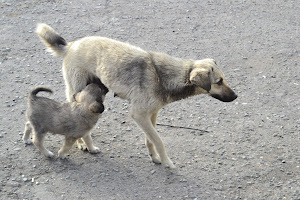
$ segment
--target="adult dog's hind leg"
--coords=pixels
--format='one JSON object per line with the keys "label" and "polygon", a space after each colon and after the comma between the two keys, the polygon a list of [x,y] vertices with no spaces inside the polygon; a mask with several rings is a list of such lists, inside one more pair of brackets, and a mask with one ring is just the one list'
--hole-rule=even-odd
{"label": "adult dog's hind leg", "polygon": [[26,121],[24,133],[22,138],[25,144],[32,144],[32,142],[30,138],[30,135],[32,131],[32,128],[30,122],[28,121],[27,123]]}
{"label": "adult dog's hind leg", "polygon": [[66,88],[66,96],[68,101],[70,102],[74,101],[74,95],[76,94],[85,88],[87,85],[89,77],[89,72],[86,70],[80,68],[80,66],[77,66],[78,64],[72,62],[64,61],[63,68],[63,77],[65,82]]}
{"label": "adult dog's hind leg", "polygon": [[167,155],[166,150],[165,152],[165,147],[161,139],[155,129],[152,123],[151,119],[151,115],[146,112],[141,112],[136,109],[134,113],[133,111],[131,114],[131,116],[144,132],[145,133],[147,138],[152,142],[155,148],[156,149],[161,161],[161,164],[166,167],[173,168],[175,168],[175,166]]}
{"label": "adult dog's hind leg", "polygon": [[[86,87],[89,78],[89,74],[86,70],[82,70],[81,71],[79,67],[76,67],[76,62],[75,64],[71,62],[64,61],[63,68],[63,75],[66,87],[66,96],[68,101],[71,102],[75,101],[74,96],[76,94]],[[88,149],[85,143],[82,139],[83,138],[79,138],[77,141],[77,147],[83,151],[88,150]]]}

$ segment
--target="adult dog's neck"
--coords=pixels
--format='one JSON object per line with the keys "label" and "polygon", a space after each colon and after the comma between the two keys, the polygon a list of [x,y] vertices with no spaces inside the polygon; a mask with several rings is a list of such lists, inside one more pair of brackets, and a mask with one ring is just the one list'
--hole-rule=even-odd
{"label": "adult dog's neck", "polygon": [[155,68],[158,78],[159,86],[156,92],[159,97],[166,103],[170,103],[179,100],[192,96],[196,94],[196,86],[191,84],[189,79],[191,70],[193,69],[193,60],[185,60],[169,56],[169,55],[157,52],[149,52],[152,62],[154,68]]}

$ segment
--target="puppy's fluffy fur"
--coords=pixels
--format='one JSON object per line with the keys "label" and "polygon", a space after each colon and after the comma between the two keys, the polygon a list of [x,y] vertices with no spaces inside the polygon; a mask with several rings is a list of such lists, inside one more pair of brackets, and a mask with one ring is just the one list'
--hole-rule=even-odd
{"label": "puppy's fluffy fur", "polygon": [[30,133],[33,132],[33,143],[45,156],[52,157],[55,155],[50,151],[44,147],[44,139],[47,132],[58,134],[65,135],[65,142],[58,153],[58,157],[64,158],[76,140],[77,139],[82,137],[90,153],[98,153],[100,149],[93,145],[92,139],[89,132],[94,126],[96,124],[100,114],[104,111],[103,99],[104,93],[97,84],[89,84],[80,92],[74,96],[75,100],[74,102],[62,104],[48,98],[36,96],[36,94],[42,91],[52,93],[50,89],[42,87],[38,87],[30,93],[28,101],[28,108],[26,114],[28,121],[25,126],[25,129],[23,139],[26,144],[31,144]]}

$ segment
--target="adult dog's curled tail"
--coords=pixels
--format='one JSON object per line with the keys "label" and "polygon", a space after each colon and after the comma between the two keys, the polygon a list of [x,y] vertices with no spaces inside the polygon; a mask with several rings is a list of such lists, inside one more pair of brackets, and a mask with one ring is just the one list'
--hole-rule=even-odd
{"label": "adult dog's curled tail", "polygon": [[49,47],[46,49],[54,55],[58,56],[63,57],[66,55],[67,51],[67,43],[64,38],[61,37],[56,31],[46,24],[42,23],[40,23],[37,25],[36,32],[37,34],[46,46]]}
{"label": "adult dog's curled tail", "polygon": [[30,94],[30,99],[34,99],[33,100],[37,98],[37,95],[36,97],[37,93],[38,93],[42,91],[50,93],[53,93],[51,89],[43,87],[38,87],[34,89],[33,89]]}

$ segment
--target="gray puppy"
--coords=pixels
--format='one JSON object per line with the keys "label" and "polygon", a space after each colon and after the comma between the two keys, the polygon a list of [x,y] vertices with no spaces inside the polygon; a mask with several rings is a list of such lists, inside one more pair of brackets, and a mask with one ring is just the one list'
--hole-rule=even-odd
{"label": "gray puppy", "polygon": [[42,87],[38,87],[29,93],[28,108],[26,114],[28,121],[25,126],[25,129],[23,137],[23,141],[27,144],[31,144],[30,133],[33,132],[33,143],[46,157],[54,157],[53,153],[45,148],[43,143],[46,133],[49,132],[55,134],[65,135],[65,142],[60,150],[59,149],[58,155],[60,158],[64,158],[75,142],[77,138],[82,138],[86,144],[87,148],[90,153],[98,153],[100,149],[93,145],[93,141],[89,132],[97,122],[100,115],[104,110],[104,104],[103,106],[104,97],[107,91],[100,88],[99,85],[91,83],[80,92],[74,95],[74,102],[66,103],[61,104],[49,98],[36,96],[37,93],[41,91],[52,93],[50,89]]}

